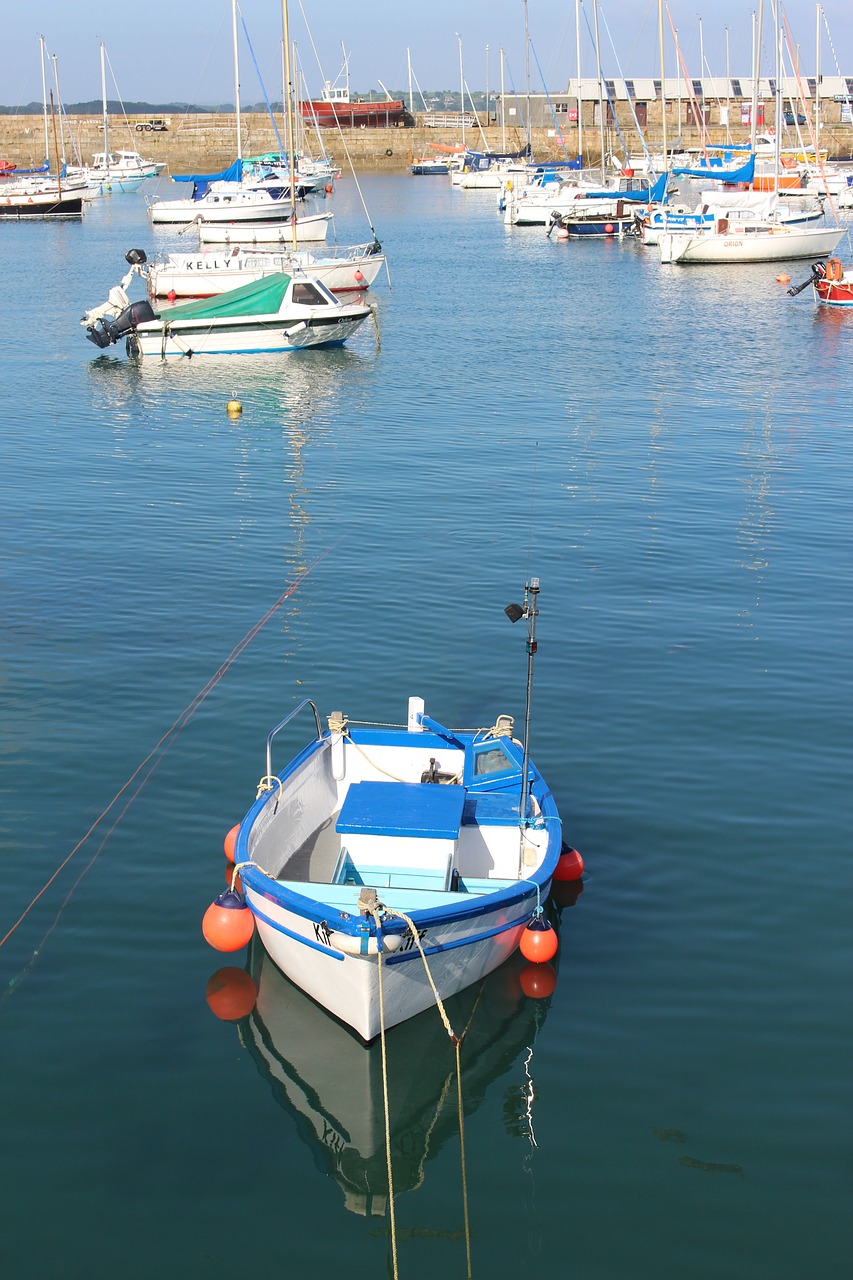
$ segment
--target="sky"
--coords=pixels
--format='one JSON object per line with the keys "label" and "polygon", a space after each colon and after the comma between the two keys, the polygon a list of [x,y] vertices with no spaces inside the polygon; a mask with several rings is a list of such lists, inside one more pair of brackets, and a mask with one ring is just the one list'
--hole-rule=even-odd
{"label": "sky", "polygon": [[[12,107],[42,99],[39,35],[44,35],[48,53],[55,57],[63,103],[100,99],[99,43],[104,42],[108,58],[107,96],[132,101],[214,104],[234,102],[231,0],[144,0],[143,5],[85,4],[68,0],[32,0],[32,5],[8,6],[0,22],[3,44],[0,77],[0,104]],[[418,90],[459,89],[461,50],[464,81],[473,90],[498,90],[503,46],[506,90],[525,90],[524,0],[432,0],[427,4],[398,0],[289,0],[289,22],[309,91],[318,96],[324,79],[335,80],[348,53],[351,91],[387,88],[408,91],[408,49],[416,110],[420,105]],[[689,74],[697,78],[703,53],[706,74],[725,76],[727,40],[731,76],[748,76],[752,54],[753,15],[759,0],[669,0],[669,8]],[[657,0],[601,0],[599,22],[603,75],[610,77],[658,77]],[[576,73],[575,0],[527,0],[530,90],[561,89]],[[251,47],[239,25],[241,99],[245,104],[263,100],[262,82],[270,99],[281,99],[281,0],[239,0]],[[823,74],[853,73],[853,7],[848,0],[828,0],[822,7],[820,63]],[[789,0],[783,7],[805,74],[814,74],[818,6],[810,0]],[[582,73],[595,75],[592,0],[584,0],[581,21]],[[772,75],[770,0],[764,0],[763,68]],[[672,36],[666,35],[667,75],[677,75]]]}

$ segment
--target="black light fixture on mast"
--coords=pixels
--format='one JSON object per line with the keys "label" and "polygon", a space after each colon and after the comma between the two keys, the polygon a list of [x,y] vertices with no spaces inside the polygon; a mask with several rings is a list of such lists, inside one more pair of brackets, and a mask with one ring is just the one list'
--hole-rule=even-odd
{"label": "black light fixture on mast", "polygon": [[540,589],[539,578],[531,578],[525,586],[524,605],[513,603],[505,607],[505,612],[512,624],[524,618],[528,623],[528,635],[526,644],[528,656],[528,663],[522,774],[522,786],[520,806],[520,826],[527,825],[528,819],[527,813],[529,790],[529,740],[532,686],[533,659],[538,647],[535,637],[535,624],[538,611],[536,603]]}

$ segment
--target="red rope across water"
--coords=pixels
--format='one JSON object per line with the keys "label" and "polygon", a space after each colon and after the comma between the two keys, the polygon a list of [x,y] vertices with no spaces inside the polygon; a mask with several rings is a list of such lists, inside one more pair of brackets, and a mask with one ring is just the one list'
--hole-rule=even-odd
{"label": "red rope across water", "polygon": [[138,766],[81,838],[59,865],[0,941],[1,948],[28,916],[33,908],[116,805],[119,800],[142,773],[142,778],[109,828],[95,853],[70,890],[45,938],[52,932],[58,919],[84,877],[97,859],[115,829],[158,766],[170,744],[189,722],[210,692],[215,688],[234,662],[291,595],[295,593],[308,576],[333,550],[333,545],[319,556],[293,580],[268,610],[233,649],[211,678],[196,695]]}

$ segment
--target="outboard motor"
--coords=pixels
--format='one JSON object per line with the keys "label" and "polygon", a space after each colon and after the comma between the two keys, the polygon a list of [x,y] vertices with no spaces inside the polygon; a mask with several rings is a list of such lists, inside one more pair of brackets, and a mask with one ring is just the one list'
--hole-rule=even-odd
{"label": "outboard motor", "polygon": [[103,315],[92,324],[87,326],[86,333],[87,338],[101,348],[114,344],[121,338],[133,332],[139,324],[156,319],[155,313],[147,300],[141,300],[129,304],[117,316]]}
{"label": "outboard motor", "polygon": [[147,262],[147,256],[144,250],[140,249],[130,249],[125,255],[125,261],[132,266],[143,265]]}

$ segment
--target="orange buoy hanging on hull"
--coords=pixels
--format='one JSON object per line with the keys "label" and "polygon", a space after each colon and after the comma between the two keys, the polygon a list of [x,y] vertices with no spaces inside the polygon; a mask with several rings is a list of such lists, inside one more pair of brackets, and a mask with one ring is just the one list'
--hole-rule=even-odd
{"label": "orange buoy hanging on hull", "polygon": [[528,960],[536,964],[546,963],[551,960],[558,950],[558,942],[557,935],[551,925],[540,916],[536,916],[526,927],[521,937],[520,948],[522,955]]}
{"label": "orange buoy hanging on hull", "polygon": [[226,858],[232,863],[235,861],[235,849],[237,837],[240,829],[240,823],[229,829],[224,841],[224,850]]}
{"label": "orange buoy hanging on hull", "polygon": [[554,872],[553,879],[557,881],[572,881],[579,880],[583,874],[584,866],[583,860],[578,851],[564,844]]}
{"label": "orange buoy hanging on hull", "polygon": [[202,932],[208,943],[216,950],[227,952],[239,950],[249,942],[254,932],[254,918],[241,893],[228,889],[218,896],[205,913],[202,924]]}
{"label": "orange buoy hanging on hull", "polygon": [[530,962],[522,969],[519,977],[519,981],[523,994],[529,998],[539,999],[546,998],[552,995],[556,987],[557,975],[556,971],[550,963],[534,963]]}
{"label": "orange buoy hanging on hull", "polygon": [[206,988],[206,1000],[213,1013],[223,1021],[237,1021],[249,1015],[254,1007],[257,999],[257,990],[251,975],[245,970],[231,965],[218,970],[209,978]]}

